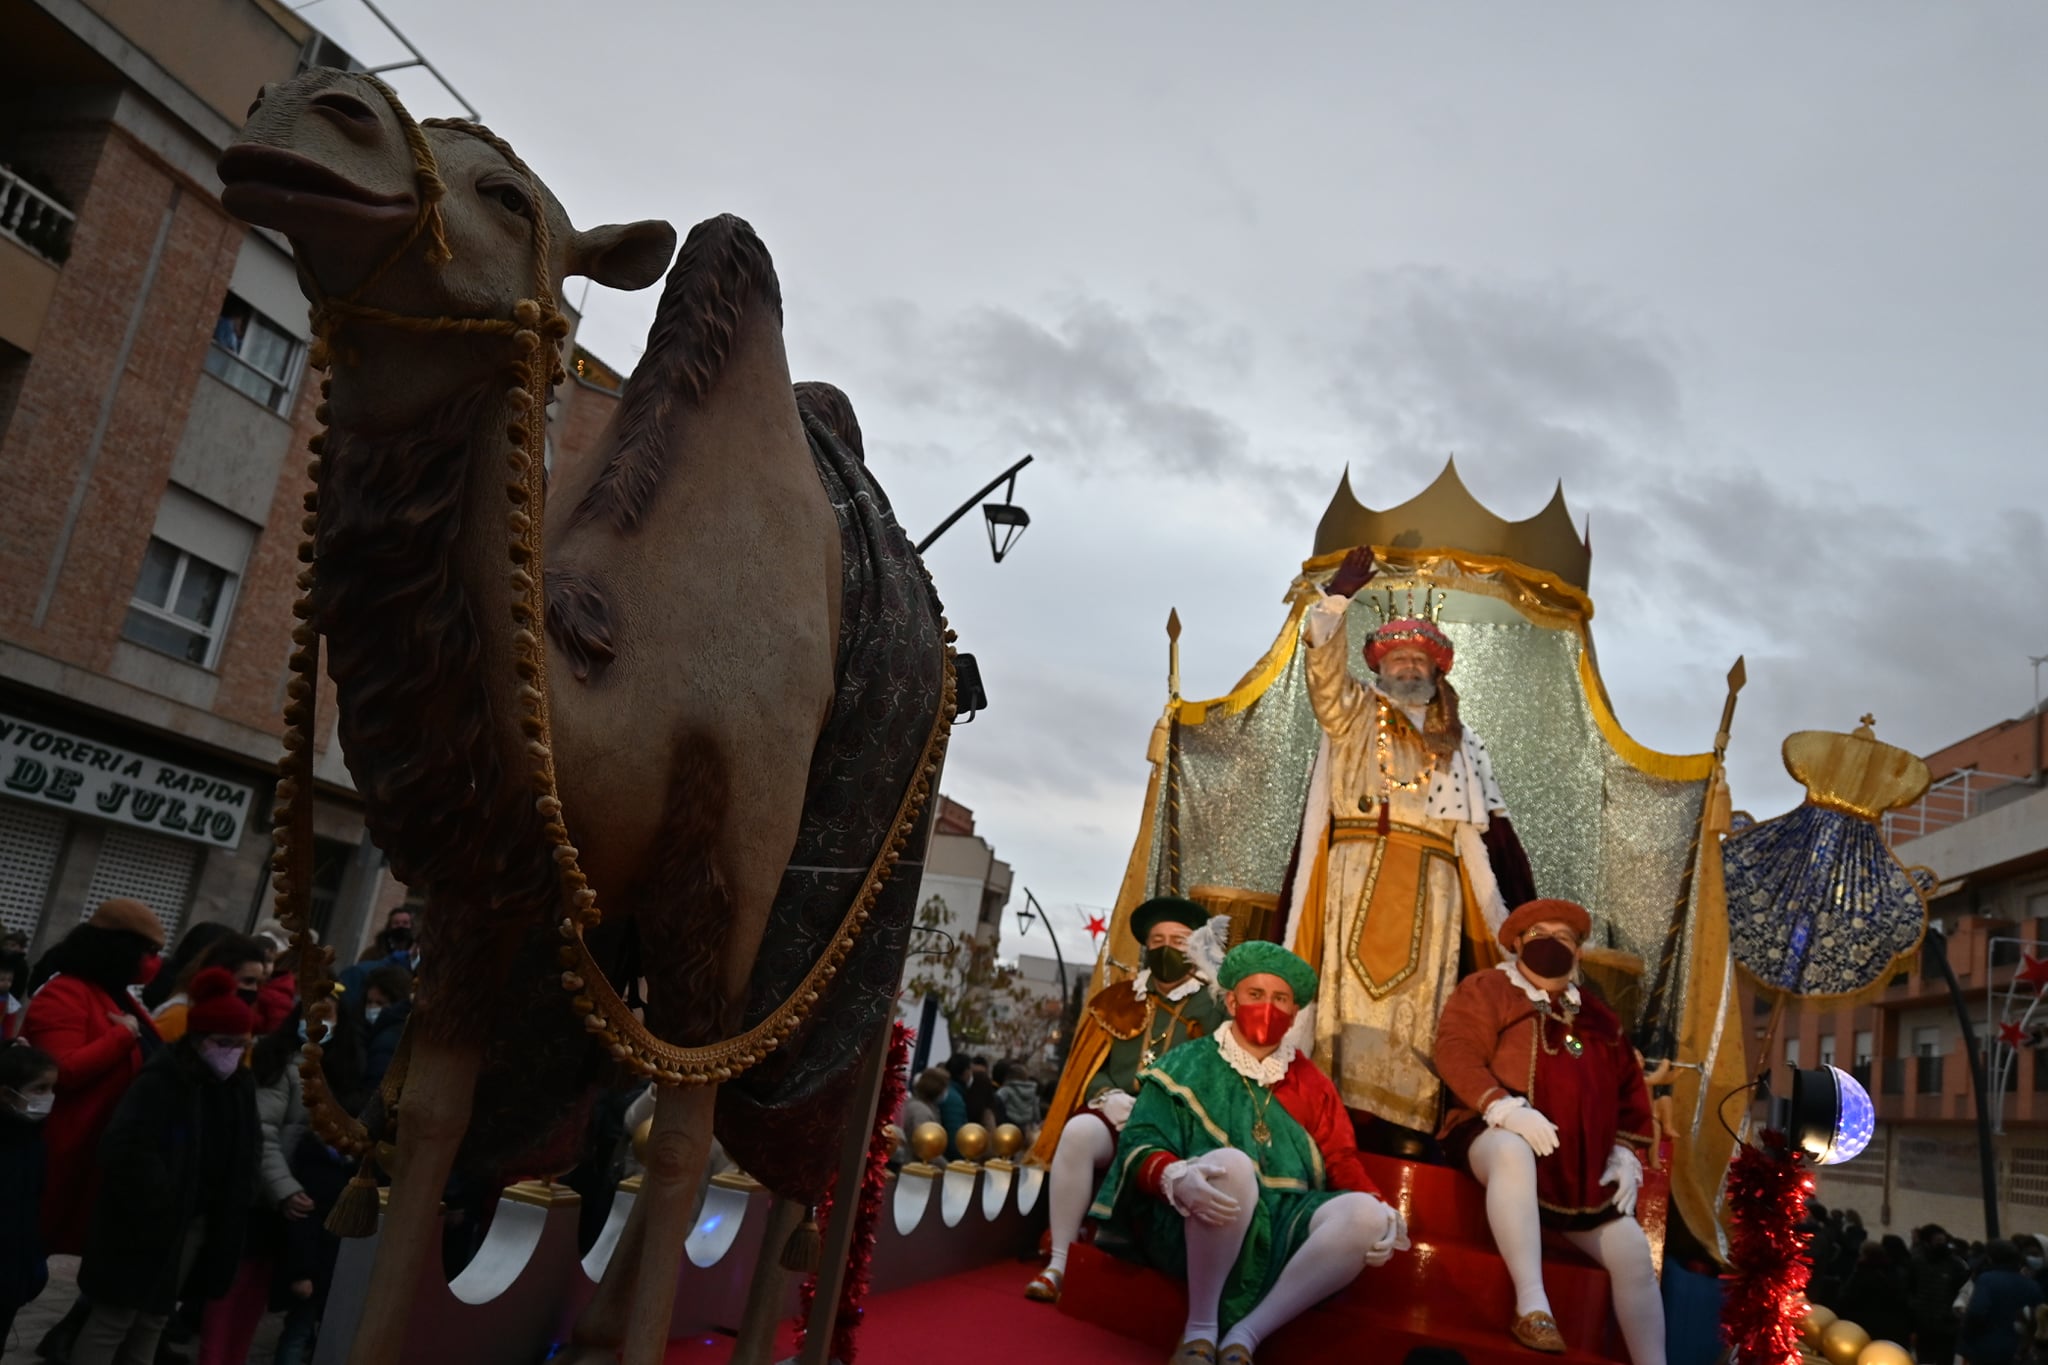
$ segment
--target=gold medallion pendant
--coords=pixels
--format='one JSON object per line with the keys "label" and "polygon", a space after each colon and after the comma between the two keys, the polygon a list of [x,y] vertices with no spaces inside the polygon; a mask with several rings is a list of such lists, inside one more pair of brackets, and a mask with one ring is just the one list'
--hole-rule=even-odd
{"label": "gold medallion pendant", "polygon": [[1262,1146],[1270,1146],[1272,1136],[1270,1128],[1262,1118],[1254,1122],[1252,1129],[1252,1136],[1257,1143]]}
{"label": "gold medallion pendant", "polygon": [[1563,1040],[1566,1051],[1574,1058],[1582,1056],[1584,1049],[1584,1043],[1575,1034],[1567,1032]]}

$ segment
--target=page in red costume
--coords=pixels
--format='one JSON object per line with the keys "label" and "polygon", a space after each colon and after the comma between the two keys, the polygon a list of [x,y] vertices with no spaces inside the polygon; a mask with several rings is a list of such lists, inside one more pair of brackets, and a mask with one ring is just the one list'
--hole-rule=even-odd
{"label": "page in red costume", "polygon": [[1272,1095],[1309,1134],[1322,1153],[1329,1185],[1333,1189],[1379,1195],[1380,1191],[1368,1176],[1358,1152],[1353,1124],[1332,1081],[1305,1055],[1297,1054],[1281,1081],[1272,1088]]}

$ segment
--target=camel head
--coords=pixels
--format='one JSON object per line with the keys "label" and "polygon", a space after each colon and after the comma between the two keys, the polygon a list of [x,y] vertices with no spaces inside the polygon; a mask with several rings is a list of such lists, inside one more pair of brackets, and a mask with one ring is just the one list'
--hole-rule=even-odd
{"label": "camel head", "polygon": [[[676,233],[667,222],[651,221],[576,230],[554,194],[486,131],[472,125],[415,123],[387,87],[370,76],[314,68],[285,83],[263,87],[240,138],[219,160],[224,206],[247,222],[277,230],[293,242],[304,289],[310,300],[336,299],[413,317],[508,319],[519,300],[536,296],[538,223],[546,227],[546,281],[557,299],[565,276],[582,275],[617,289],[640,289],[659,279],[675,249]],[[502,354],[508,343],[496,342],[461,349]],[[422,224],[423,203],[435,213]]]}

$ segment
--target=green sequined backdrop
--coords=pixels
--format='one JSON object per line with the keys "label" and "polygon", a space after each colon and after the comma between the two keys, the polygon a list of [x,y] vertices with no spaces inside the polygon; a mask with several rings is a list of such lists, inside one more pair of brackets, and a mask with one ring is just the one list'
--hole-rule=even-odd
{"label": "green sequined backdrop", "polygon": [[[1705,781],[1675,781],[1644,774],[1608,745],[1578,681],[1581,643],[1573,631],[1538,626],[1492,597],[1451,591],[1439,622],[1457,646],[1454,671],[1463,717],[1486,740],[1516,831],[1530,856],[1539,893],[1579,901],[1594,912],[1595,942],[1635,954],[1653,969],[1663,944],[1705,794]],[[1181,727],[1181,884],[1232,886],[1277,893],[1298,829],[1319,733],[1308,699],[1300,649],[1266,693],[1240,713]],[[1360,601],[1348,616],[1353,671],[1367,677],[1358,648],[1378,620]],[[1153,812],[1152,885],[1159,886],[1165,796]],[[1708,714],[1702,728],[1710,736],[1715,716]]]}

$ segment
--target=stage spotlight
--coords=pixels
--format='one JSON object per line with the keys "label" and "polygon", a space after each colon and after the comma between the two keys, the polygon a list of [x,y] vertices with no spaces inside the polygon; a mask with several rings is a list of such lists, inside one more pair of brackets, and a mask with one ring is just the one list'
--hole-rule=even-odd
{"label": "stage spotlight", "polygon": [[1872,1139],[1875,1125],[1875,1108],[1865,1088],[1852,1076],[1840,1068],[1829,1066],[1792,1072],[1791,1099],[1779,1102],[1785,1109],[1779,1127],[1820,1166],[1843,1163],[1862,1153]]}

